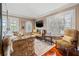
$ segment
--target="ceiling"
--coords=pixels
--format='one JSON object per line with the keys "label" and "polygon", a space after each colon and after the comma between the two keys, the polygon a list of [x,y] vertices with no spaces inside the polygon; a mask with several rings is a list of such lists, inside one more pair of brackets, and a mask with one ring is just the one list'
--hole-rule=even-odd
{"label": "ceiling", "polygon": [[[68,4],[69,3],[7,3],[8,14],[10,15],[22,17],[28,18],[29,17],[36,17],[41,16],[49,12],[61,7]],[[2,9],[4,12],[6,9],[5,4],[3,2]]]}

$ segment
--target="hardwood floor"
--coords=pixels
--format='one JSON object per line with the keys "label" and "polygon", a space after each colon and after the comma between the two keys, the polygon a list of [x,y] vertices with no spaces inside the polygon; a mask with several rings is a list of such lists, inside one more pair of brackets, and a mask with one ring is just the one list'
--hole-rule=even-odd
{"label": "hardwood floor", "polygon": [[[62,49],[58,49],[55,47],[53,47],[53,48],[46,52],[43,56],[67,56],[67,51]],[[79,56],[79,51],[75,52],[76,51],[73,50],[69,51],[68,57],[69,56]]]}
{"label": "hardwood floor", "polygon": [[54,47],[51,49],[42,56],[62,56],[62,55],[58,49],[55,48],[57,47]]}

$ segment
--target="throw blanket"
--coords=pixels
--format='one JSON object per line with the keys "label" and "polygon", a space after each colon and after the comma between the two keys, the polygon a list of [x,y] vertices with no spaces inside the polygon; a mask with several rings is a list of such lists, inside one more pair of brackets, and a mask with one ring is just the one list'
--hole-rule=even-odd
{"label": "throw blanket", "polygon": [[3,40],[3,44],[4,56],[10,56],[10,55],[13,51],[12,44],[12,40],[8,38],[10,37],[5,37]]}

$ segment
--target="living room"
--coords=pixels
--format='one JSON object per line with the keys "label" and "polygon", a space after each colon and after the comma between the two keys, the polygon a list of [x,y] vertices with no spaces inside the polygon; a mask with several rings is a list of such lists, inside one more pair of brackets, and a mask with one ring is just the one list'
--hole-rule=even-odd
{"label": "living room", "polygon": [[79,14],[79,4],[75,3],[2,3],[2,41],[3,41],[1,50],[2,50],[0,55],[9,56],[78,56],[79,54],[79,16],[78,18]]}

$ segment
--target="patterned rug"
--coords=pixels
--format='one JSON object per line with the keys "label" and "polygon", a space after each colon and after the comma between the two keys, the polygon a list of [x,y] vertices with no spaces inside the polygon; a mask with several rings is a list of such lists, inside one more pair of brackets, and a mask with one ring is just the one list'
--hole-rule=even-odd
{"label": "patterned rug", "polygon": [[37,56],[40,56],[44,54],[48,51],[53,47],[55,47],[55,44],[50,45],[50,42],[47,42],[40,40],[35,39],[34,44],[35,52]]}

